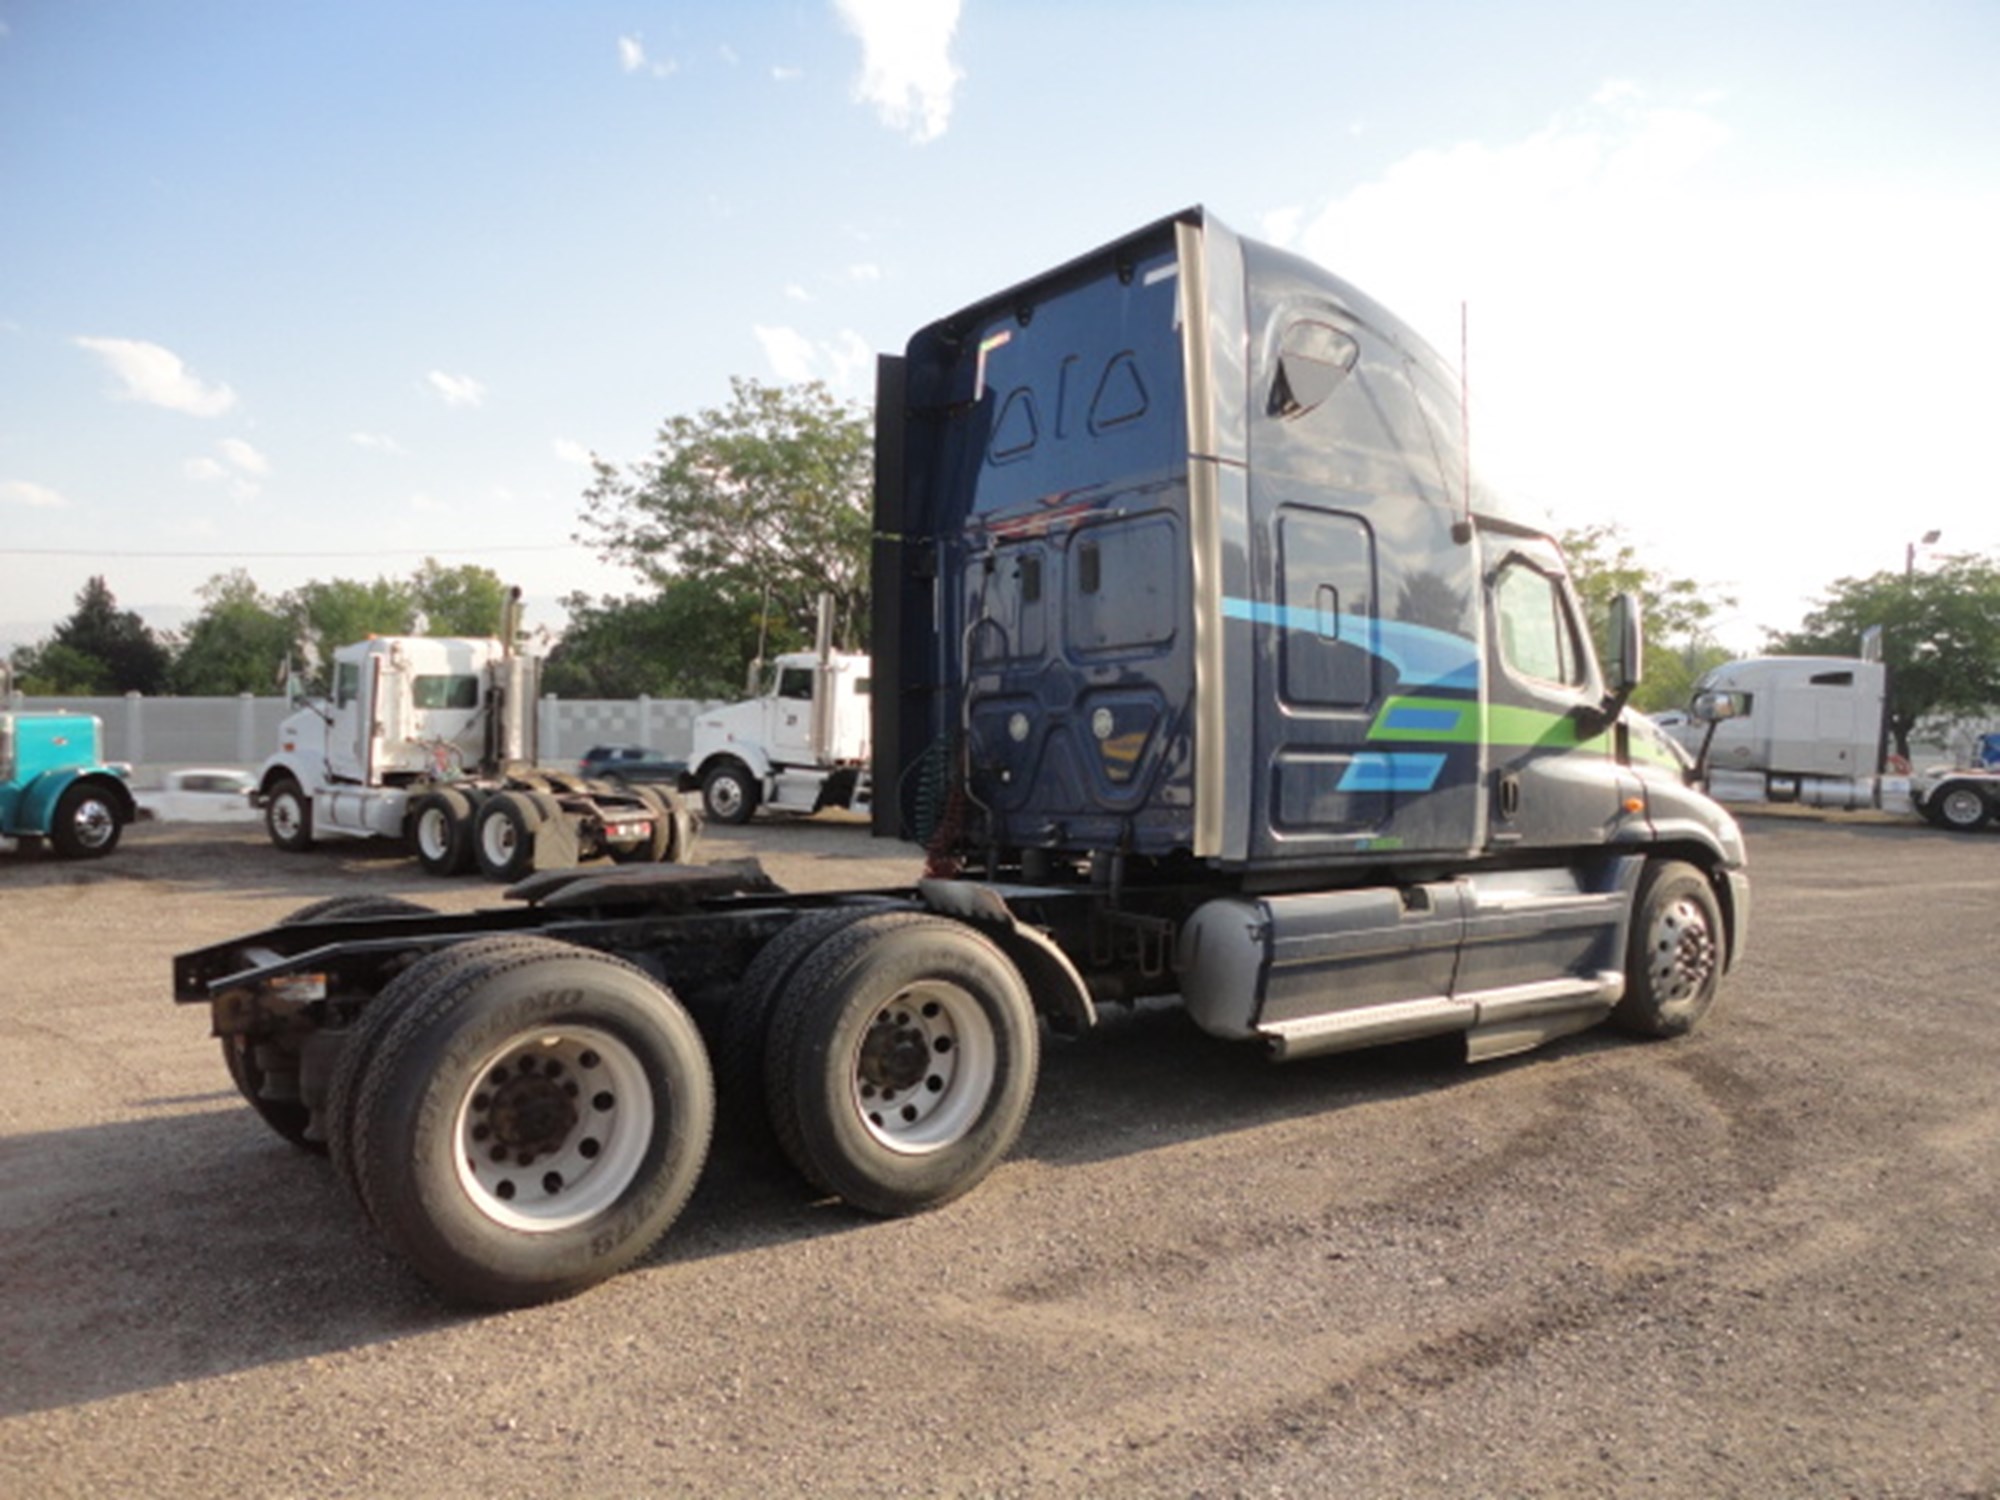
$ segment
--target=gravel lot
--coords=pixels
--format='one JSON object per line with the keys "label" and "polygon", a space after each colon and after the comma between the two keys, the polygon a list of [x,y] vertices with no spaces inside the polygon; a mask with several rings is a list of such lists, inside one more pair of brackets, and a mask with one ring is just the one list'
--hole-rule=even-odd
{"label": "gravel lot", "polygon": [[[0,1465],[10,1495],[831,1494],[1949,1496],[2000,1495],[2000,1015],[1995,998],[2000,837],[1958,837],[1863,817],[1747,819],[1757,903],[1752,956],[1695,1038],[1650,1046],[1595,1033],[1473,1069],[1432,1044],[1277,1066],[1203,1037],[1171,1007],[1117,1013],[1092,1037],[1048,1045],[1036,1110],[1015,1156],[970,1198],[913,1221],[875,1222],[810,1197],[778,1161],[723,1142],[682,1222],[644,1266],[566,1304],[483,1318],[451,1312],[376,1245],[329,1170],[271,1135],[232,1093],[202,1012],[169,1003],[169,957],[342,890],[394,891],[455,909],[495,902],[493,886],[429,880],[398,856],[348,847],[284,857],[252,830],[140,825],[111,859],[82,866],[0,852],[0,1035],[11,1063],[0,1104]],[[908,881],[917,859],[851,825],[812,823],[711,831],[706,857],[758,852],[794,888]]]}

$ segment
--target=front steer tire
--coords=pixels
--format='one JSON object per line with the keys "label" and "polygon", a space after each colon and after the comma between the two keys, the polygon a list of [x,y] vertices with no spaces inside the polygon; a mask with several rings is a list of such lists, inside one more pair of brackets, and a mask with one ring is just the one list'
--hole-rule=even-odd
{"label": "front steer tire", "polygon": [[741,762],[731,759],[715,765],[704,776],[702,786],[704,805],[709,817],[720,824],[743,825],[750,821],[761,801],[761,789],[756,779]]}
{"label": "front steer tire", "polygon": [[807,1181],[869,1213],[896,1217],[938,1207],[975,1187],[1013,1147],[1032,1101],[1039,1058],[1039,1031],[1028,990],[1016,967],[993,942],[966,924],[926,913],[889,913],[862,918],[833,933],[799,964],[774,1004],[765,1061],[771,1122],[783,1150]]}
{"label": "front steer tire", "polygon": [[50,846],[59,857],[66,859],[96,858],[110,854],[119,844],[124,822],[118,804],[102,790],[86,781],[80,781],[64,791],[55,807],[48,835]]}
{"label": "front steer tire", "polygon": [[638,970],[609,955],[552,942],[474,940],[451,977],[414,996],[380,1038],[355,1100],[349,1143],[359,1187],[385,1239],[450,1301],[483,1306],[522,1306],[572,1294],[629,1267],[653,1246],[685,1205],[703,1165],[712,1132],[713,1096],[706,1056],[694,1024],[670,993]]}
{"label": "front steer tire", "polygon": [[285,852],[304,852],[312,849],[314,841],[311,803],[296,779],[286,774],[273,783],[266,801],[265,820],[267,833],[274,846]]}
{"label": "front steer tire", "polygon": [[1695,867],[1682,861],[1661,861],[1650,866],[1643,877],[1628,943],[1625,994],[1611,1012],[1614,1025],[1631,1034],[1654,1039],[1677,1037],[1691,1032],[1711,1006],[1720,984],[1727,939],[1716,895],[1707,877]]}

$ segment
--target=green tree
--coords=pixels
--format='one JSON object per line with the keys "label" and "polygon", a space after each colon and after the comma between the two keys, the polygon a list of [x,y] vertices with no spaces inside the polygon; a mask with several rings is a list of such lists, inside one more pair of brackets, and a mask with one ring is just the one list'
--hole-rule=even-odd
{"label": "green tree", "polygon": [[[730,598],[697,579],[670,580],[658,595],[593,601],[579,593],[564,601],[571,623],[548,658],[543,675],[544,691],[571,698],[622,698],[646,695],[669,698],[734,699],[744,695],[747,678],[742,666],[759,650],[760,622],[756,609]],[[765,650],[787,649],[792,642],[765,640]],[[689,650],[689,642],[703,642],[706,649]]]}
{"label": "green tree", "polygon": [[[859,408],[838,402],[818,383],[783,388],[734,378],[728,405],[663,422],[651,456],[621,472],[600,460],[585,496],[579,538],[636,571],[682,618],[711,628],[669,642],[674,657],[697,680],[741,684],[750,658],[811,640],[819,595],[834,596],[836,644],[858,650],[867,642],[872,457],[870,420]],[[748,615],[762,627],[748,641],[725,625]]]}
{"label": "green tree", "polygon": [[311,581],[286,595],[284,604],[294,623],[295,635],[307,651],[306,673],[315,691],[325,691],[333,652],[341,646],[366,639],[370,635],[413,635],[417,605],[412,584],[380,577],[370,583],[341,579]]}
{"label": "green tree", "polygon": [[486,637],[500,635],[509,589],[496,572],[481,566],[469,565],[447,568],[427,557],[411,579],[410,592],[416,609],[423,618],[425,634],[436,636]]}
{"label": "green tree", "polygon": [[1953,554],[1923,572],[1880,572],[1867,577],[1838,579],[1795,631],[1772,633],[1768,649],[1781,654],[1859,655],[1864,631],[1881,627],[1883,656],[1890,670],[1890,728],[1899,754],[1908,757],[1911,734],[1921,725],[1988,714],[2000,705],[2000,569],[1992,559],[1976,554]]}
{"label": "green tree", "polygon": [[1647,711],[1686,705],[1694,682],[1711,667],[1729,659],[1730,653],[1712,640],[1711,625],[1718,614],[1735,606],[1735,599],[1695,580],[1672,577],[1645,564],[1617,525],[1597,524],[1564,531],[1560,540],[1581,600],[1600,637],[1597,644],[1601,658],[1607,651],[1601,633],[1614,597],[1629,590],[1639,596],[1647,643],[1644,680],[1633,696],[1633,705]]}
{"label": "green tree", "polygon": [[214,576],[198,591],[205,607],[183,634],[168,679],[174,693],[191,696],[272,692],[282,665],[293,651],[297,627],[283,600],[267,597],[244,570]]}
{"label": "green tree", "polygon": [[109,668],[97,658],[53,641],[45,641],[35,646],[17,648],[10,657],[16,691],[32,695],[65,696],[107,696],[113,693]]}
{"label": "green tree", "polygon": [[134,612],[120,610],[104,576],[92,576],[76,596],[76,611],[58,625],[48,640],[15,653],[12,661],[20,688],[27,692],[101,695],[127,692],[158,693],[164,690],[171,661],[171,650]]}

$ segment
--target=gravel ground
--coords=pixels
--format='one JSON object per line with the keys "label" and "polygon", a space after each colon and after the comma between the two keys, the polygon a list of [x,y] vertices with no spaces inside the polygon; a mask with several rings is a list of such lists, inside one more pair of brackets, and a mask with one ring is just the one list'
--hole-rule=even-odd
{"label": "gravel ground", "polygon": [[[1594,1032],[1519,1059],[1467,1068],[1443,1045],[1412,1046],[1277,1067],[1202,1036],[1170,1006],[1115,1013],[1096,1034],[1047,1046],[1037,1106],[1017,1152],[978,1192],[930,1216],[880,1223],[811,1197],[778,1161],[725,1141],[677,1228],[643,1266],[567,1303],[499,1316],[453,1313],[378,1247],[327,1166],[282,1144],[233,1095],[201,1012],[169,1004],[169,957],[342,890],[403,893],[456,909],[495,902],[491,885],[430,881],[397,856],[353,847],[284,857],[253,831],[141,825],[112,858],[83,866],[0,852],[0,1037],[11,1063],[0,1112],[0,1472],[15,1496],[643,1494],[1989,1496],[2000,1493],[2000,1023],[1993,991],[2000,842],[1857,817],[1747,819],[1757,903],[1752,955],[1696,1037],[1645,1045]],[[907,882],[915,854],[819,820],[710,833],[708,858],[756,851],[793,888]]]}

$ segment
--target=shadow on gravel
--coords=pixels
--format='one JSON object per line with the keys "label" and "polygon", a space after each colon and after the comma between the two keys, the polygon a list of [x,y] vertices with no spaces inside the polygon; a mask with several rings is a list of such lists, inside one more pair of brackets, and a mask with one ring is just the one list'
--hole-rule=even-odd
{"label": "shadow on gravel", "polygon": [[[0,1193],[9,1221],[0,1241],[0,1348],[0,1418],[401,1339],[479,1318],[450,1308],[383,1248],[326,1161],[275,1139],[227,1089],[210,1094],[140,1102],[156,1119],[12,1138],[0,1144]],[[1134,1013],[1112,1012],[1097,1034],[1046,1046],[1037,1104],[1016,1154],[1054,1165],[1092,1162],[1440,1088],[1472,1076],[1449,1044],[1417,1044],[1275,1067],[1254,1050],[1205,1038],[1175,1009],[1150,1005]],[[647,1263],[669,1265],[845,1233],[875,1222],[835,1201],[816,1201],[770,1145],[724,1134],[690,1206]]]}

